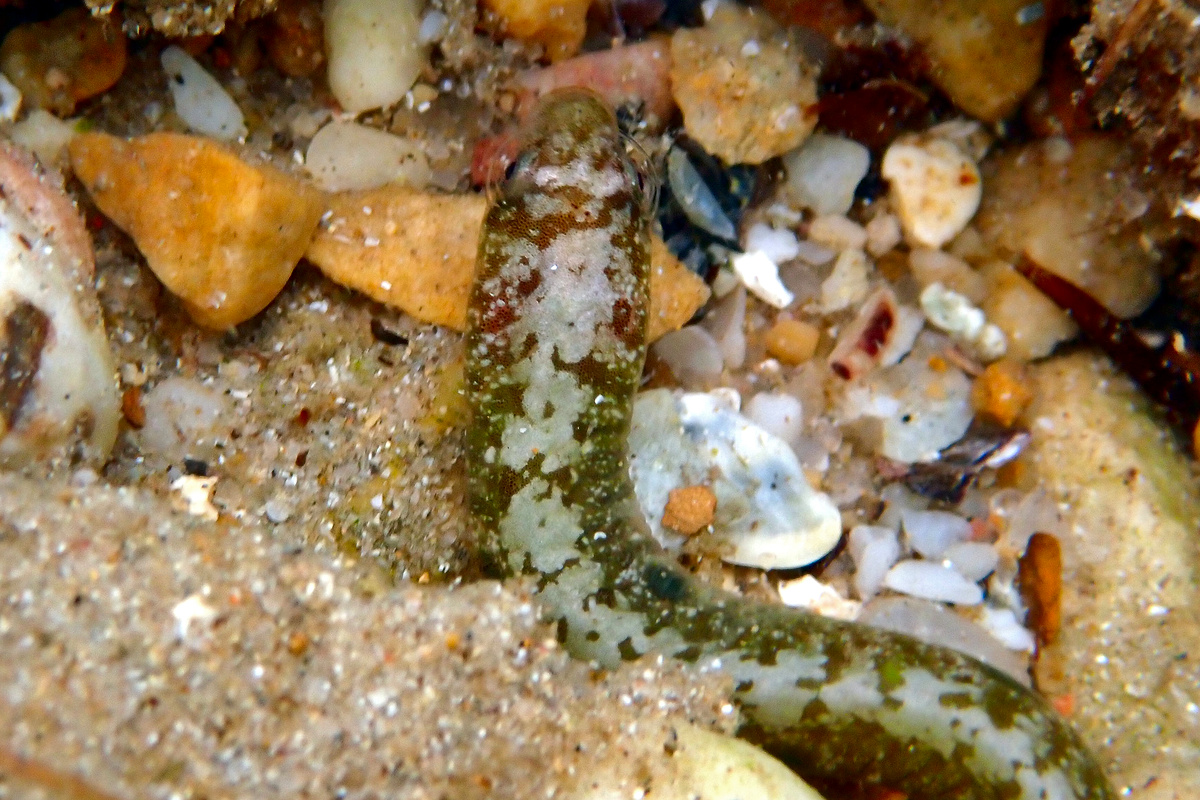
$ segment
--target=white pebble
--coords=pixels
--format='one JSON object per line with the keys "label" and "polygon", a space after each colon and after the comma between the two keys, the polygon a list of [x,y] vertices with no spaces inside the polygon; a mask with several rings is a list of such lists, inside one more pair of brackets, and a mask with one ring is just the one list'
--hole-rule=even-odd
{"label": "white pebble", "polygon": [[857,525],[850,531],[848,544],[856,569],[854,577],[854,584],[860,598],[866,600],[874,596],[882,585],[886,573],[896,562],[900,555],[900,546],[896,532],[890,528],[879,526]]}
{"label": "white pebble", "polygon": [[783,160],[787,175],[787,191],[797,203],[812,209],[817,215],[844,214],[852,207],[856,188],[868,171],[870,157],[868,149],[856,141],[841,137],[815,133],[807,139],[802,146],[784,155]]}
{"label": "white pebble", "polygon": [[306,166],[313,178],[328,192],[374,188],[391,183],[400,183],[419,188],[428,184],[431,174],[427,159],[421,148],[413,142],[387,132],[352,122],[333,121],[321,128],[312,139],[306,154]]}
{"label": "white pebble", "polygon": [[44,165],[55,165],[63,158],[67,146],[77,133],[72,121],[65,121],[40,108],[30,111],[25,118],[13,126],[10,131],[10,136],[13,141],[34,153]]}
{"label": "white pebble", "polygon": [[231,141],[244,137],[247,132],[243,113],[234,100],[218,80],[206,71],[193,57],[177,46],[172,45],[162,51],[161,63],[168,77],[168,83],[174,102],[176,112],[193,131],[220,140]]}
{"label": "white pebble", "polygon": [[762,252],[777,263],[782,263],[796,258],[800,252],[800,245],[796,234],[790,230],[777,228],[763,223],[755,223],[746,231],[744,246],[744,250],[757,250]]}
{"label": "white pebble", "polygon": [[882,176],[889,181],[893,206],[897,209],[904,232],[911,244],[937,248],[949,241],[964,229],[977,210],[982,196],[982,182],[977,166],[953,143],[944,139],[910,139],[891,144],[885,155],[881,167]]}
{"label": "white pebble", "polygon": [[810,224],[807,237],[812,241],[831,248],[836,251],[851,249],[861,250],[867,245],[867,233],[864,227],[844,216],[838,215],[817,216]]}
{"label": "white pebble", "polygon": [[422,17],[419,29],[419,41],[423,44],[429,44],[439,40],[444,36],[449,22],[447,15],[440,11],[431,8]]}
{"label": "white pebble", "polygon": [[811,575],[805,575],[798,579],[780,582],[777,587],[782,602],[786,606],[805,609],[826,617],[853,621],[858,615],[862,606],[860,602],[842,597],[835,588],[819,581]]}
{"label": "white pebble", "polygon": [[326,0],[324,9],[326,49],[329,55],[328,80],[331,91],[344,109],[353,113],[389,106],[399,101],[411,89],[427,59],[427,45],[421,42],[421,11],[424,4],[414,0]]}
{"label": "white pebble", "polygon": [[933,559],[942,558],[950,546],[964,541],[971,535],[971,527],[969,521],[958,515],[946,511],[905,509],[901,514],[903,528],[914,551],[926,558]]}
{"label": "white pebble", "polygon": [[23,98],[19,89],[4,75],[0,73],[0,122],[11,122],[15,120],[19,112]]}
{"label": "white pebble", "polygon": [[878,214],[865,225],[865,230],[867,234],[867,250],[873,257],[878,257],[892,250],[902,241],[902,233],[898,217],[893,214]]}
{"label": "white pebble", "polygon": [[792,395],[775,392],[760,392],[752,397],[746,404],[745,414],[754,423],[794,447],[799,440],[803,430],[802,403]]}
{"label": "white pebble", "polygon": [[831,313],[847,308],[860,302],[866,297],[869,289],[869,263],[864,252],[857,249],[848,249],[842,251],[836,260],[831,275],[821,284],[821,310],[825,313]]}
{"label": "white pebble", "polygon": [[945,549],[942,556],[944,562],[958,571],[967,579],[973,581],[979,581],[991,574],[997,567],[999,560],[999,555],[994,546],[985,542],[976,542],[966,541],[952,544]]}
{"label": "white pebble", "polygon": [[1036,647],[1034,635],[1018,621],[1014,612],[1010,608],[996,609],[984,607],[979,621],[982,626],[1007,648],[1015,651],[1034,652]]}
{"label": "white pebble", "polygon": [[698,326],[689,326],[665,335],[652,346],[652,353],[668,367],[682,386],[689,388],[709,388],[719,377],[723,368],[723,357],[717,342],[708,331]]}
{"label": "white pebble", "polygon": [[794,301],[794,296],[783,284],[779,277],[777,263],[761,251],[755,250],[734,255],[731,259],[731,267],[749,291],[774,308],[784,309]]}
{"label": "white pebble", "polygon": [[953,569],[932,561],[906,560],[895,564],[885,575],[884,585],[892,590],[915,597],[961,605],[976,605],[982,602],[982,589]]}

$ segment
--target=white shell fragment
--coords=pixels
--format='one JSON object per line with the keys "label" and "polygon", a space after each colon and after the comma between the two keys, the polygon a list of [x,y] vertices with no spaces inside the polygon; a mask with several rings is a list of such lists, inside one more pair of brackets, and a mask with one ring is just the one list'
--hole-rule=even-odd
{"label": "white shell fragment", "polygon": [[0,122],[12,122],[17,118],[23,98],[20,90],[4,75],[0,73]]}
{"label": "white shell fragment", "polygon": [[778,309],[787,308],[794,300],[794,296],[784,285],[780,279],[777,264],[762,250],[751,250],[744,253],[735,254],[730,261],[731,267],[748,290],[765,302]]}
{"label": "white shell fragment", "polygon": [[428,47],[420,37],[422,3],[412,0],[326,0],[324,7],[325,39],[328,56],[328,80],[331,91],[344,109],[355,114],[371,109],[389,106],[399,101],[411,89],[427,59]]}
{"label": "white shell fragment", "polygon": [[962,371],[951,365],[937,370],[929,365],[930,356],[937,351],[933,343],[922,344],[923,338],[918,338],[917,345],[906,359],[894,366],[873,371],[862,382],[847,389],[843,410],[846,418],[873,417],[879,419],[881,434],[877,452],[892,460],[907,463],[934,460],[938,452],[961,438],[975,416],[971,401],[971,382]]}
{"label": "white shell fragment", "polygon": [[971,304],[970,300],[962,294],[948,289],[939,282],[934,282],[923,290],[919,299],[922,310],[930,323],[964,344],[985,361],[994,361],[1004,356],[1007,349],[1007,340],[1002,330],[987,320],[983,311]]}
{"label": "white shell fragment", "polygon": [[859,597],[865,600],[874,596],[882,585],[886,573],[899,558],[901,550],[896,532],[887,526],[857,525],[849,533],[848,546],[855,564],[854,585]]}
{"label": "white shell fragment", "polygon": [[837,375],[846,380],[854,380],[881,366],[889,366],[895,364],[908,353],[924,325],[924,318],[917,310],[899,304],[892,290],[882,286],[864,302],[855,318],[842,332],[829,358],[830,366]]}
{"label": "white shell fragment", "polygon": [[116,440],[120,414],[113,361],[93,287],[94,258],[86,231],[72,204],[60,188],[36,171],[31,158],[12,147],[0,144],[0,466],[9,468],[62,458],[102,465]]}
{"label": "white shell fragment", "polygon": [[930,510],[902,509],[901,517],[904,530],[912,549],[925,558],[938,559],[943,557],[948,548],[965,540],[971,535],[971,526],[969,521],[963,517],[946,511]]}
{"label": "white shell fragment", "polygon": [[881,174],[890,184],[890,195],[893,205],[897,209],[904,232],[911,244],[939,248],[962,231],[978,209],[982,195],[981,177],[977,165],[951,141],[938,138],[904,138],[891,145],[885,154],[881,167]]}
{"label": "white shell fragment", "polygon": [[176,112],[193,131],[221,140],[232,141],[245,136],[247,132],[243,113],[221,83],[203,68],[194,58],[177,46],[172,45],[162,51],[161,60],[173,98]]}
{"label": "white shell fragment", "polygon": [[699,483],[710,487],[718,500],[712,530],[728,551],[721,554],[727,563],[770,569],[801,567],[826,555],[842,536],[839,510],[825,494],[811,489],[790,446],[738,414],[739,398],[732,390],[677,395],[665,389],[641,393],[635,402],[630,440],[631,472],[639,502],[656,538],[669,546],[681,541],[660,524],[670,490]]}
{"label": "white shell fragment", "polygon": [[884,585],[892,590],[915,597],[961,605],[979,605],[983,599],[981,586],[968,580],[953,568],[938,562],[909,559],[901,561],[892,567],[885,576]]}
{"label": "white shell fragment", "polygon": [[813,134],[800,147],[784,155],[783,161],[787,176],[787,191],[798,203],[811,209],[819,215],[847,213],[853,203],[855,190],[868,171],[870,156],[868,148],[851,139],[823,134]]}
{"label": "white shell fragment", "polygon": [[851,621],[856,619],[862,607],[861,602],[845,598],[832,586],[822,583],[810,575],[805,575],[798,579],[780,582],[777,588],[781,601],[789,607],[801,608],[826,617]]}
{"label": "white shell fragment", "polygon": [[306,165],[309,172],[322,188],[330,192],[371,189],[394,182],[420,188],[429,183],[431,173],[424,150],[413,142],[378,129],[352,122],[334,121],[321,128],[312,139],[306,154]]}

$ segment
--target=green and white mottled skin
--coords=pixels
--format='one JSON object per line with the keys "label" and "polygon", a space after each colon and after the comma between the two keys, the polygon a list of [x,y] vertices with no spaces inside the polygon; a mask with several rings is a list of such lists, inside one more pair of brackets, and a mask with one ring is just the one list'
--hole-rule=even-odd
{"label": "green and white mottled skin", "polygon": [[537,575],[540,599],[571,653],[609,667],[654,651],[730,673],[745,720],[738,735],[760,744],[808,777],[881,783],[920,798],[1055,800],[1114,797],[1105,777],[1070,727],[1037,695],[996,670],[961,654],[873,628],[745,601],[700,584],[659,551],[639,511],[628,474],[625,441],[645,355],[649,210],[611,113],[592,95],[578,90],[551,95],[537,111],[521,154],[485,221],[469,318],[467,380],[473,419],[467,433],[470,507],[503,572]]}

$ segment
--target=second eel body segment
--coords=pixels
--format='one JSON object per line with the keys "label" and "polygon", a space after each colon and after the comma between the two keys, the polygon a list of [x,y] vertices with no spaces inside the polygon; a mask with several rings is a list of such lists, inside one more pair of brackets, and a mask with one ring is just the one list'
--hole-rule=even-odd
{"label": "second eel body segment", "polygon": [[540,599],[571,653],[609,667],[652,651],[722,669],[733,677],[744,720],[739,735],[768,749],[808,777],[875,782],[927,799],[1057,800],[1113,798],[1108,781],[1070,727],[1037,695],[998,671],[959,653],[873,628],[746,601],[701,584],[662,553],[648,532],[632,490],[626,463],[626,438],[645,353],[649,218],[636,172],[627,157],[612,113],[590,93],[569,90],[544,100],[532,123],[522,151],[485,221],[469,318],[467,349],[469,498],[473,515],[506,572],[536,575]]}

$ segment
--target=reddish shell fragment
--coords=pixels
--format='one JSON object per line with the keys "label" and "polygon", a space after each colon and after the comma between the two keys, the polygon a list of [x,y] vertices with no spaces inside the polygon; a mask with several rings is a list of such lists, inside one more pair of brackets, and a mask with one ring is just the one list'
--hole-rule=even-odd
{"label": "reddish shell fragment", "polygon": [[830,368],[840,377],[846,380],[855,379],[875,368],[881,362],[883,354],[895,330],[899,312],[895,295],[889,288],[882,288],[865,302],[858,315],[840,338],[829,358]]}

